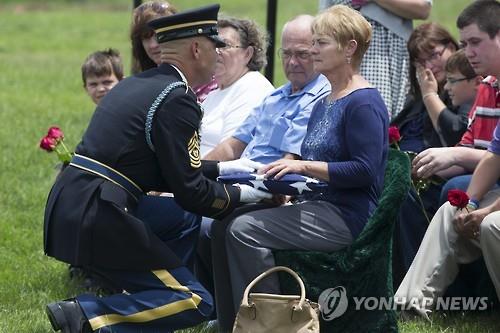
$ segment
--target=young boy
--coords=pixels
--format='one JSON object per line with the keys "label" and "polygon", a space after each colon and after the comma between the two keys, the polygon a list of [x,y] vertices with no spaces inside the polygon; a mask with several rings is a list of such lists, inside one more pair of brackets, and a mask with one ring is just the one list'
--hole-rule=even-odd
{"label": "young boy", "polygon": [[117,50],[111,48],[101,51],[97,51],[89,55],[86,59],[81,68],[83,84],[84,88],[95,104],[97,105],[100,101],[119,81],[123,79],[123,66],[121,56]]}
{"label": "young boy", "polygon": [[478,87],[482,80],[481,76],[477,75],[467,59],[464,50],[460,49],[450,56],[445,66],[446,76],[446,83],[444,87],[447,91],[454,106],[465,105],[472,106],[477,93]]}
{"label": "young boy", "polygon": [[[87,93],[91,98],[93,102],[97,105],[100,101],[118,82],[124,78],[123,71],[123,66],[121,57],[119,53],[116,49],[110,48],[106,50],[94,52],[88,55],[81,67],[83,86]],[[70,265],[68,266],[70,278],[78,277],[82,281],[81,285],[86,291],[109,292],[103,282],[84,268],[78,266]]]}

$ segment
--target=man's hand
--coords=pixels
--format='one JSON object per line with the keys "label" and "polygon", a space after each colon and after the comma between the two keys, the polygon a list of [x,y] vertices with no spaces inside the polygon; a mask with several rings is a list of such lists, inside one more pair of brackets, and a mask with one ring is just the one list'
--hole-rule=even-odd
{"label": "man's hand", "polygon": [[265,192],[254,188],[248,185],[244,184],[236,184],[233,186],[236,186],[240,188],[240,202],[247,203],[254,203],[259,202],[264,199],[270,199],[273,197],[271,193]]}
{"label": "man's hand", "polygon": [[[461,210],[457,210],[457,212],[454,217],[453,222],[457,233],[463,237],[470,239],[478,239],[480,230],[480,225],[485,217],[492,212],[491,207],[485,207],[480,209],[474,210],[469,206]],[[469,211],[468,213],[466,209]]]}
{"label": "man's hand", "polygon": [[263,164],[258,162],[253,161],[245,158],[229,161],[223,161],[218,163],[219,169],[219,175],[225,175],[232,174],[240,172],[253,172],[263,166]]}
{"label": "man's hand", "polygon": [[474,225],[471,223],[465,224],[466,219],[469,214],[465,209],[457,209],[454,217],[453,218],[452,222],[456,231],[459,235],[468,239],[476,238],[479,226]]}
{"label": "man's hand", "polygon": [[417,175],[418,178],[428,178],[440,171],[447,169],[455,164],[454,155],[449,153],[448,149],[444,148],[430,148],[423,151],[417,155],[414,159],[412,163],[412,173]]}

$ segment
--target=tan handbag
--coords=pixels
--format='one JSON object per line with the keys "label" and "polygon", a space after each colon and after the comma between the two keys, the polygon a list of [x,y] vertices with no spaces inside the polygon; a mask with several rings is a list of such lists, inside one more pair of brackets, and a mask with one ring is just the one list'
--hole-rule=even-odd
{"label": "tan handbag", "polygon": [[[306,299],[305,298],[305,287],[300,277],[292,270],[286,267],[281,266],[277,266],[266,271],[255,278],[246,288],[233,328],[233,333],[319,333],[319,305]],[[253,286],[259,281],[271,274],[278,271],[285,271],[292,275],[299,283],[301,292],[301,296],[291,295],[282,295],[258,293],[249,293]]]}

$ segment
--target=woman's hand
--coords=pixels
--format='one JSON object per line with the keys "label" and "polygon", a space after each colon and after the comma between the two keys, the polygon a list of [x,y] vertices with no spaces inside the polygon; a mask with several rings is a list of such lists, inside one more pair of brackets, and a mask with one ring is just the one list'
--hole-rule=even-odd
{"label": "woman's hand", "polygon": [[420,64],[416,64],[416,75],[417,81],[419,85],[422,96],[428,96],[432,94],[437,94],[438,90],[438,84],[436,79],[434,75],[431,70],[427,69]]}
{"label": "woman's hand", "polygon": [[301,174],[305,175],[305,167],[306,161],[298,160],[285,159],[281,159],[276,161],[264,166],[264,167],[260,168],[258,173],[263,174],[267,177],[271,177],[274,176],[274,179],[278,180],[283,176],[288,173],[294,173]]}

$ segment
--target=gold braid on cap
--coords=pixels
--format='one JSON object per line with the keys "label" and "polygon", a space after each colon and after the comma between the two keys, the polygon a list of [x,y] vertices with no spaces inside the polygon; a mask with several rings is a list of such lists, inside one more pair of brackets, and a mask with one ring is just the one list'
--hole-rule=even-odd
{"label": "gold braid on cap", "polygon": [[216,25],[218,21],[214,20],[203,20],[205,21],[200,21],[185,23],[169,26],[161,28],[155,30],[155,33],[159,33],[172,30],[188,27],[203,25]]}

